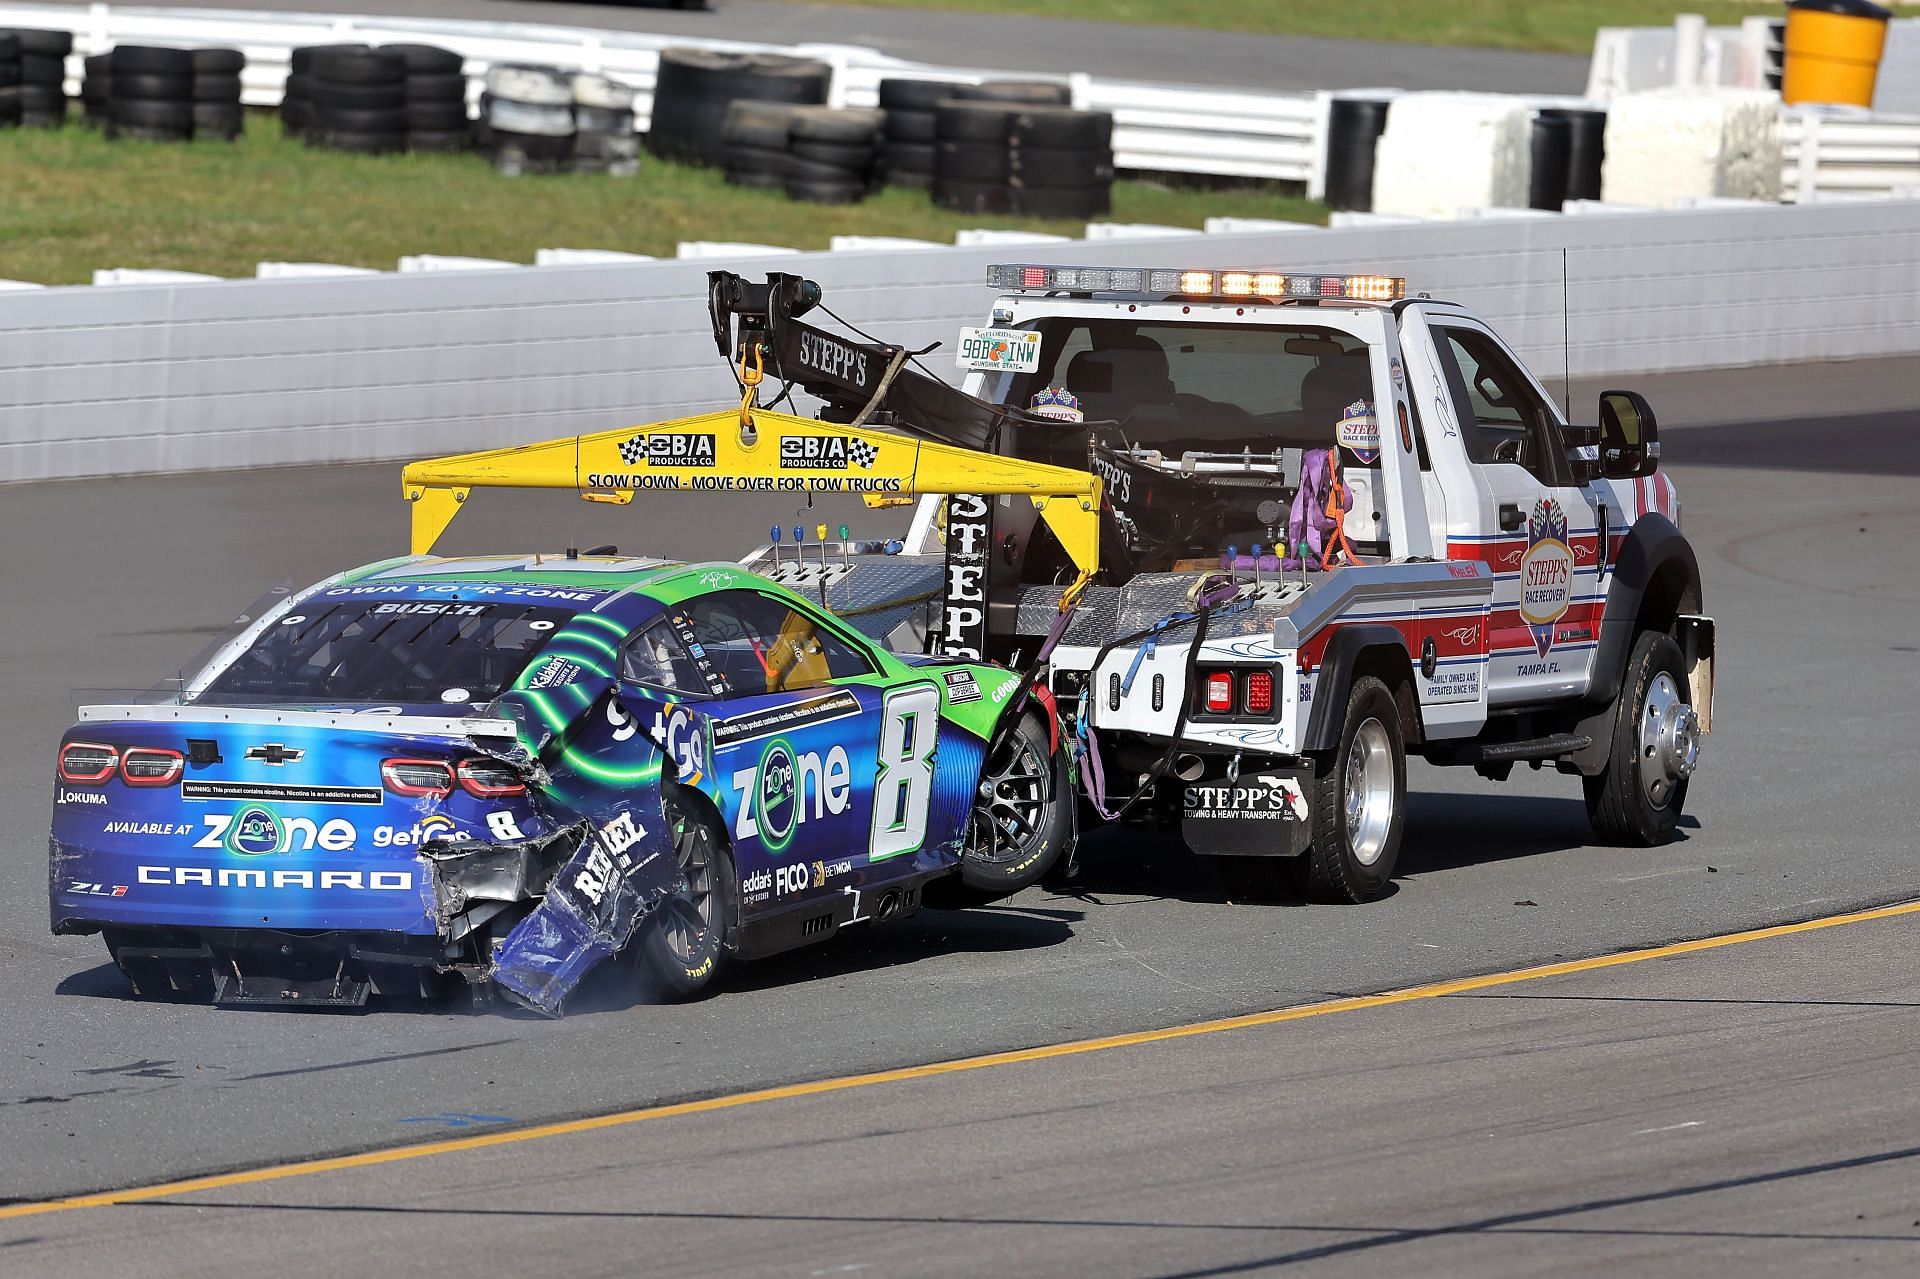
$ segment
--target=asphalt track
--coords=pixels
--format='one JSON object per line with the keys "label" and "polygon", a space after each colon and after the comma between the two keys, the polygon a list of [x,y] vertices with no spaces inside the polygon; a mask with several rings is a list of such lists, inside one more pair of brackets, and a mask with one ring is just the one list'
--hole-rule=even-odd
{"label": "asphalt track", "polygon": [[716,0],[710,11],[680,11],[588,3],[536,3],[525,0],[191,0],[186,9],[231,8],[561,25],[781,44],[824,43],[863,45],[902,59],[941,65],[1056,74],[1081,70],[1119,79],[1238,86],[1279,91],[1387,86],[1416,90],[1470,90],[1577,95],[1585,90],[1589,60],[1586,56],[1436,47],[1363,41],[1254,35],[1102,22],[752,0]]}
{"label": "asphalt track", "polygon": [[[1399,891],[1364,909],[1241,905],[1188,859],[1142,840],[1098,840],[1072,894],[1032,891],[996,910],[935,914],[737,972],[714,998],[687,1007],[629,1008],[612,990],[559,1023],[498,1014],[284,1015],[132,1003],[96,940],[47,936],[43,892],[52,744],[68,720],[73,686],[143,686],[200,645],[209,628],[282,574],[303,581],[405,544],[396,467],[376,466],[53,484],[0,489],[0,707],[0,1062],[0,1199],[28,1200],[1090,1037],[1145,1030],[1799,919],[1920,895],[1914,856],[1920,768],[1920,580],[1910,554],[1920,535],[1912,478],[1920,468],[1920,359],[1640,380],[1669,426],[1668,450],[1721,634],[1718,718],[1681,842],[1644,852],[1593,848],[1574,786],[1550,772],[1499,785],[1419,768]],[[1293,1133],[1313,1197],[1373,1183],[1401,1198],[1316,1198],[1324,1222],[1396,1229],[1531,1210],[1549,1193],[1647,1189],[1645,1165],[1566,1182],[1548,1100],[1538,1130],[1467,1173],[1353,1109],[1355,1090],[1396,1114],[1399,1062],[1425,1053],[1442,1029],[1412,1017],[1351,1058],[1334,1045],[1274,1103],[1283,1115],[1332,1117]],[[923,1213],[942,1164],[979,1191],[1000,1158],[1052,1171],[1046,1210],[1097,1219],[1122,1200],[1101,1174],[1100,1126],[1158,1134],[1154,1166],[1218,1167],[1242,1201],[1290,1212],[1293,1177],[1260,1185],[1261,1165],[1233,1161],[1204,1124],[1184,1134],[1160,1098],[1176,1079],[1212,1080],[1217,1063],[1169,1045],[1164,1074],[1116,1066],[1030,1085],[1083,1117],[1052,1165],[1021,1162],[1020,1128],[925,1111],[890,1177],[792,1130],[791,1159],[762,1150],[764,1174],[818,1187],[855,1164],[872,1180],[863,1213],[896,1181]],[[1739,1022],[1668,1060],[1657,1023],[1595,1023],[1573,1081],[1605,1066],[1643,1079],[1648,1096],[1613,1095],[1621,1116],[1686,1084],[1726,1100],[1753,1074],[1832,1089],[1831,1106],[1863,1115],[1815,1142],[1784,1100],[1756,1101],[1749,1118],[1773,1144],[1726,1149],[1698,1167],[1661,1165],[1661,1184],[1709,1183],[1771,1152],[1777,1170],[1889,1152],[1915,1130],[1911,1067],[1824,1033]],[[449,550],[613,542],[675,555],[731,553],[782,512],[688,502],[615,513],[548,496],[487,494],[454,526]],[[1584,1031],[1557,1006],[1511,1015],[1490,1001],[1476,1043],[1397,1112],[1478,1129],[1489,1107],[1524,1107],[1551,1092],[1539,1064]],[[1915,976],[1911,928],[1862,959],[1829,948],[1785,970],[1780,998],[1894,1002]],[[513,1155],[517,1190],[494,1167],[459,1197],[468,1207],[531,1211],[524,1186],[552,1183],[594,1200],[599,1155]],[[676,1211],[754,1211],[733,1180],[676,1188]],[[139,1228],[33,1220],[0,1226],[0,1242]],[[854,1135],[892,1130],[866,1113],[878,1094],[816,1119]],[[641,1145],[680,1167],[734,1148],[711,1132],[690,1147]],[[969,1105],[1047,1111],[1019,1088],[986,1083]],[[742,1242],[741,1267],[782,1265],[777,1229]],[[938,1259],[986,1235],[901,1230]],[[769,1147],[788,1140],[785,1111],[741,1119]],[[1912,1048],[1912,1025],[1862,1018],[1853,1029]],[[1308,1245],[1264,1235],[1246,1256],[1276,1256]],[[1272,1097],[1256,1080],[1238,1093],[1245,1111]],[[1868,1103],[1881,1092],[1907,1107],[1899,1122]],[[463,1185],[426,1169],[394,1184]],[[1157,1221],[1151,1195],[1128,1202],[1141,1221]],[[651,1209],[655,1191],[634,1190],[627,1209]]]}

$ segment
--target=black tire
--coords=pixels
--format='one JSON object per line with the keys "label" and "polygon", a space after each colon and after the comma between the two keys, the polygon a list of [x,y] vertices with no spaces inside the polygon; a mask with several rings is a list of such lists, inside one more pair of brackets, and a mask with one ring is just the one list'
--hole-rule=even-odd
{"label": "black tire", "polygon": [[245,56],[238,48],[211,47],[191,50],[193,72],[196,77],[207,75],[238,75],[245,67]]}
{"label": "black tire", "polygon": [[636,133],[634,114],[629,110],[625,110],[576,105],[573,109],[576,131],[582,134],[598,134],[607,136],[634,137]]}
{"label": "black tire", "polygon": [[532,161],[564,160],[571,152],[573,140],[572,135],[560,136],[522,133],[495,128],[491,132],[491,146],[494,151],[513,150]]}
{"label": "black tire", "polygon": [[108,119],[116,128],[173,131],[184,137],[191,130],[193,118],[192,103],[184,101],[115,98],[108,104]]}
{"label": "black tire", "polygon": [[939,141],[988,143],[1003,147],[1007,145],[1017,111],[1013,108],[986,102],[951,100],[940,103],[936,110],[936,136]]}
{"label": "black tire", "polygon": [[191,76],[165,76],[142,73],[114,73],[112,94],[115,100],[133,100],[187,102],[192,100],[193,82]]}
{"label": "black tire", "polygon": [[724,180],[729,185],[742,188],[784,191],[786,183],[785,174],[753,169],[736,169],[730,168],[725,171]]}
{"label": "black tire", "polygon": [[1010,189],[1003,183],[982,183],[948,179],[936,176],[931,181],[933,202],[947,209],[965,213],[1009,213],[1012,206]]}
{"label": "black tire", "polygon": [[464,100],[417,100],[406,103],[404,111],[408,132],[438,132],[458,129],[464,131],[470,122]]}
{"label": "black tire", "polygon": [[413,102],[455,100],[465,102],[467,83],[465,76],[457,72],[449,73],[410,73],[404,82],[404,96],[406,101]]}
{"label": "black tire", "polygon": [[287,133],[297,136],[309,129],[312,124],[312,106],[305,101],[298,99],[285,99],[281,105],[279,113],[282,124]]}
{"label": "black tire", "polygon": [[722,122],[722,135],[730,151],[735,144],[761,148],[784,149],[787,145],[796,108],[788,104],[767,103],[742,99],[730,102]]}
{"label": "black tire", "polygon": [[1107,184],[1079,187],[1012,187],[1012,211],[1026,216],[1083,221],[1108,214],[1111,210],[1111,188]]}
{"label": "black tire", "polygon": [[0,29],[0,63],[9,64],[17,63],[21,53],[21,49],[17,35],[11,29]]}
{"label": "black tire", "polygon": [[83,60],[83,68],[84,76],[88,78],[96,76],[108,76],[111,72],[111,53],[101,53],[87,56]]}
{"label": "black tire", "polygon": [[784,150],[731,144],[726,151],[725,165],[729,173],[757,173],[773,178],[772,186],[781,186],[790,173],[794,157]]}
{"label": "black tire", "polygon": [[1062,108],[1029,108],[1019,111],[1013,118],[1010,135],[1015,146],[1102,151],[1111,150],[1112,116],[1106,112],[1078,111]]}
{"label": "black tire", "polygon": [[404,57],[397,53],[382,49],[355,48],[350,45],[314,48],[308,65],[300,69],[311,75],[315,80],[347,85],[404,84],[408,69]]}
{"label": "black tire", "polygon": [[198,102],[193,105],[193,135],[196,140],[220,140],[231,141],[238,138],[244,132],[244,110],[239,104],[222,102]]}
{"label": "black tire", "polygon": [[931,110],[923,111],[889,110],[886,115],[884,134],[889,141],[922,144],[929,144],[937,140],[937,115]]}
{"label": "black tire", "polygon": [[316,107],[352,110],[388,110],[404,108],[407,100],[404,81],[370,84],[335,82],[315,77],[308,82],[306,96]]}
{"label": "black tire", "polygon": [[366,131],[334,129],[316,126],[305,134],[306,145],[318,149],[329,149],[362,154],[385,154],[403,152],[406,147],[406,134],[402,131]]}
{"label": "black tire", "polygon": [[13,39],[18,54],[24,57],[28,55],[63,59],[72,53],[74,33],[64,30],[25,28],[7,28],[4,34]]}
{"label": "black tire", "polygon": [[66,59],[62,56],[28,53],[22,53],[18,60],[21,83],[28,85],[60,85],[64,83]]}
{"label": "black tire", "polygon": [[314,57],[324,51],[348,51],[365,53],[371,48],[363,43],[338,43],[334,44],[298,47],[291,50],[289,57],[290,74],[303,76],[310,75]]}
{"label": "black tire", "polygon": [[1110,184],[1114,174],[1111,153],[1106,151],[1044,148],[1016,148],[1009,151],[1008,168],[1010,184],[1015,186],[1050,187],[1083,187]]}
{"label": "black tire", "polygon": [[[1406,759],[1398,712],[1392,690],[1374,675],[1356,677],[1349,691],[1338,748],[1316,755],[1311,803],[1312,843],[1307,855],[1307,884],[1311,895],[1320,900],[1358,904],[1379,897],[1389,889],[1405,825]],[[1362,793],[1360,830],[1350,829],[1349,786],[1358,786]]]}
{"label": "black tire", "polygon": [[840,165],[825,163],[804,158],[796,154],[788,156],[785,171],[789,179],[797,182],[816,183],[831,185],[864,182],[867,169],[852,171]]}
{"label": "black tire", "polygon": [[283,101],[294,100],[305,102],[311,102],[312,79],[309,75],[302,73],[290,73],[285,82],[283,93]]}
{"label": "black tire", "polygon": [[1042,106],[1065,106],[1071,102],[1070,88],[1063,84],[1041,82],[989,81],[976,85],[961,86],[953,96],[965,100],[1028,104]]}
{"label": "black tire", "polygon": [[29,128],[51,129],[64,127],[67,122],[67,107],[65,99],[61,98],[56,105],[39,107],[23,106],[21,111],[20,122],[22,126]]}
{"label": "black tire", "polygon": [[86,78],[82,83],[81,100],[91,106],[96,103],[103,107],[111,95],[111,79],[103,74]]}
{"label": "black tire", "polygon": [[864,174],[872,168],[875,156],[873,148],[867,145],[841,144],[801,140],[796,138],[791,145],[791,152],[796,158],[813,164],[831,167],[853,174]]}
{"label": "black tire", "polygon": [[207,73],[194,75],[191,82],[191,98],[197,102],[224,104],[239,104],[242,88],[240,77],[236,74]]}
{"label": "black tire", "polygon": [[12,60],[0,60],[0,88],[11,89],[17,87],[21,82],[21,74],[17,58]]}
{"label": "black tire", "polygon": [[931,172],[907,169],[900,170],[890,169],[882,169],[885,184],[919,190],[931,190],[933,179]]}
{"label": "black tire", "polygon": [[820,204],[840,205],[857,203],[865,199],[871,191],[864,180],[847,181],[843,179],[833,181],[794,177],[786,180],[785,189],[789,198],[796,201]]}
{"label": "black tire", "polygon": [[878,105],[891,114],[897,111],[931,114],[938,102],[955,99],[963,85],[958,82],[889,78],[880,80],[878,87]]}
{"label": "black tire", "polygon": [[1657,731],[1643,732],[1642,722],[1662,699],[1658,691],[1663,675],[1671,693],[1684,705],[1690,687],[1681,650],[1669,635],[1647,631],[1638,638],[1630,655],[1616,703],[1612,741],[1606,768],[1597,776],[1582,778],[1587,810],[1596,832],[1608,842],[1631,847],[1650,847],[1669,842],[1683,812],[1688,786],[1688,776],[1673,777],[1661,764],[1661,751],[1647,742],[1659,738]]}
{"label": "black tire", "polygon": [[67,101],[64,91],[59,85],[24,84],[17,87],[17,95],[23,112],[49,114],[57,111],[64,117]]}
{"label": "black tire", "polygon": [[190,78],[193,72],[193,57],[190,51],[180,49],[138,45],[118,45],[111,49],[109,67],[115,78],[125,75],[152,75],[183,78]]}
{"label": "black tire", "polygon": [[474,148],[473,136],[469,128],[441,131],[409,131],[406,136],[406,146],[409,151],[428,153],[464,152]]}
{"label": "black tire", "polygon": [[931,177],[935,168],[937,149],[933,144],[890,142],[886,145],[883,155],[883,163],[890,174],[905,172]]}
{"label": "black tire", "polygon": [[823,61],[770,54],[717,53],[702,49],[678,47],[661,50],[656,81],[656,99],[692,94],[724,102],[739,98],[799,104],[824,104],[831,76],[831,67]]}
{"label": "black tire", "polygon": [[812,107],[795,110],[791,122],[790,137],[796,141],[805,140],[817,143],[872,146],[880,134],[884,120],[884,113],[868,110]]}
{"label": "black tire", "polygon": [[449,75],[460,76],[464,66],[464,57],[459,53],[441,47],[421,44],[389,44],[380,46],[382,53],[400,56],[410,80],[429,75]]}
{"label": "black tire", "polygon": [[386,108],[374,109],[353,109],[316,104],[313,109],[312,127],[323,131],[355,133],[404,133],[408,126],[408,113],[403,109]]}
{"label": "black tire", "polygon": [[970,812],[959,877],[962,887],[990,898],[1003,897],[1036,883],[1051,870],[1068,844],[1075,798],[1071,791],[1064,757],[1051,750],[1047,725],[1038,716],[1028,713],[1010,731],[996,735],[982,770],[980,789],[993,792]]}
{"label": "black tire", "polygon": [[103,135],[110,140],[121,139],[166,142],[185,142],[191,139],[191,126],[159,126],[116,123],[109,116],[103,128]]}
{"label": "black tire", "polygon": [[643,922],[629,952],[639,995],[684,1000],[698,996],[710,986],[725,963],[727,939],[738,896],[736,873],[724,836],[703,805],[675,784],[662,787],[662,805],[681,875],[681,888],[661,902]]}
{"label": "black tire", "polygon": [[933,171],[936,180],[951,180],[970,183],[989,183],[1002,186],[1007,185],[1009,173],[1008,153],[1004,147],[993,145],[944,141],[936,144]]}

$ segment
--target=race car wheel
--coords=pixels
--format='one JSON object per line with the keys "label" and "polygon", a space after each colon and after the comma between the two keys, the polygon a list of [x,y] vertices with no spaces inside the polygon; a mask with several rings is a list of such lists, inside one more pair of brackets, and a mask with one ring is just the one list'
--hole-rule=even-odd
{"label": "race car wheel", "polygon": [[1386,684],[1374,676],[1361,676],[1352,683],[1338,748],[1316,758],[1313,806],[1313,839],[1308,855],[1307,878],[1310,895],[1322,900],[1357,904],[1383,895],[1392,879],[1404,827],[1406,767],[1404,745],[1396,704]]}
{"label": "race car wheel", "polygon": [[711,983],[722,962],[734,889],[733,869],[721,836],[700,807],[673,785],[664,787],[663,808],[670,831],[680,875],[678,889],[657,907],[643,926],[633,954],[643,992],[683,1000],[699,994]]}
{"label": "race car wheel", "polygon": [[1007,896],[1040,880],[1051,870],[1067,843],[1074,799],[1067,781],[1064,758],[1051,751],[1047,726],[1034,715],[1024,715],[1012,731],[996,735],[979,781],[976,804],[969,818],[959,877],[962,885],[987,900]]}
{"label": "race car wheel", "polygon": [[1687,700],[1689,685],[1682,653],[1672,638],[1659,632],[1642,633],[1630,656],[1615,713],[1613,735],[1607,766],[1599,775],[1583,778],[1587,811],[1596,832],[1609,842],[1629,846],[1649,847],[1667,842],[1678,824],[1700,748],[1699,720]]}

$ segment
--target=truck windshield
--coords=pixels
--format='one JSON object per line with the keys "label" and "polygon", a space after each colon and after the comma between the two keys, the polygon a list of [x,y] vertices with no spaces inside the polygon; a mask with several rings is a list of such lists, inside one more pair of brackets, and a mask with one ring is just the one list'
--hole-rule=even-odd
{"label": "truck windshield", "polygon": [[1005,402],[1025,409],[1050,388],[1063,388],[1076,398],[1087,421],[1114,421],[1128,444],[1176,455],[1186,451],[1331,447],[1343,410],[1356,400],[1373,400],[1367,345],[1361,339],[1323,327],[1169,323],[1060,316],[1037,321],[1043,342],[1038,369],[1012,378]]}

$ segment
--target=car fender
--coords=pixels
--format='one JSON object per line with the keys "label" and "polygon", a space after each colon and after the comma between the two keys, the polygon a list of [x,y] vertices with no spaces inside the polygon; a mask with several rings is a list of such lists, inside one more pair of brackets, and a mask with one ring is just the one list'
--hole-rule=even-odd
{"label": "car fender", "polygon": [[1412,665],[1403,635],[1393,627],[1382,624],[1360,624],[1339,627],[1327,645],[1316,673],[1311,710],[1299,748],[1302,753],[1335,749],[1339,743],[1348,692],[1362,655],[1386,649],[1393,660],[1411,674]]}
{"label": "car fender", "polygon": [[1623,539],[1614,561],[1599,629],[1589,696],[1591,701],[1611,703],[1617,693],[1651,585],[1674,566],[1684,575],[1683,590],[1691,588],[1692,608],[1676,607],[1675,614],[1699,609],[1700,577],[1695,551],[1676,525],[1664,515],[1650,513],[1640,516]]}

